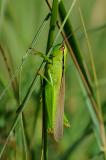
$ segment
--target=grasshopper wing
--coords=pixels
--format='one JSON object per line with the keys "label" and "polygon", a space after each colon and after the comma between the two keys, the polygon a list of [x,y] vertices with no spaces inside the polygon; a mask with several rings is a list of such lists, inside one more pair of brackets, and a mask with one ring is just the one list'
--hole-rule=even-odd
{"label": "grasshopper wing", "polygon": [[54,123],[54,137],[56,141],[58,141],[62,138],[63,134],[63,128],[64,114],[64,103],[65,89],[65,75],[63,74],[61,81],[60,88],[57,100],[57,104],[55,116]]}

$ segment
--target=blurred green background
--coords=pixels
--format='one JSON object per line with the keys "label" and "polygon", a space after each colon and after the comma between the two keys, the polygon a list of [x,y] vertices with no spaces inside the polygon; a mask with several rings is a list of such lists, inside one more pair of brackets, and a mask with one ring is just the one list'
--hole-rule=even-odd
{"label": "blurred green background", "polygon": [[[2,93],[8,84],[11,79],[11,75],[14,74],[17,69],[20,65],[23,57],[40,25],[49,11],[47,4],[44,0],[0,0],[0,44],[2,47],[6,57],[5,61],[2,54],[0,54],[0,94]],[[102,160],[101,154],[99,154],[99,149],[95,137],[94,133],[88,134],[87,136],[83,136],[85,132],[86,127],[90,121],[90,117],[85,102],[87,97],[84,97],[81,90],[78,75],[75,67],[69,55],[67,55],[66,74],[66,86],[65,105],[65,109],[66,113],[71,125],[70,129],[64,129],[64,136],[60,143],[55,143],[50,136],[49,138],[48,147],[49,160],[61,159],[68,153],[68,157],[63,159],[74,160],[90,160],[88,159]],[[105,119],[106,105],[106,0],[91,0],[87,1],[83,0],[80,0],[80,4],[82,11],[84,20],[88,33],[89,39],[91,43],[96,71],[99,85],[98,84],[98,89],[100,94],[100,98],[101,106],[103,106],[104,117]],[[40,82],[38,77],[36,84],[35,89],[24,111],[24,122],[26,141],[28,145],[28,159],[39,160],[41,155],[42,119],[40,97]],[[0,148],[1,150],[6,138],[8,133],[10,129],[16,113],[16,110],[19,105],[14,95],[13,88],[9,86],[9,88],[0,99]],[[23,66],[19,71],[21,72],[21,81],[20,78],[20,73],[17,74],[15,82],[15,90],[17,90],[17,86],[20,82],[20,94],[21,100],[23,99],[34,76],[34,75],[42,60],[42,59],[37,56],[32,56],[28,57]],[[23,140],[23,134],[22,125],[20,120],[10,138],[7,146],[3,156],[3,160],[18,160],[25,159],[24,155],[25,152]],[[81,51],[82,51],[82,56],[85,64],[88,66],[91,77],[92,77],[92,70],[89,59],[89,52],[87,47],[87,43],[83,32],[83,28],[81,22],[78,9],[78,4],[76,4],[70,16],[70,20],[74,30],[78,29],[75,34]],[[36,45],[35,44],[35,49],[44,53],[45,53],[47,41],[49,25],[49,20],[47,24],[42,31]],[[69,6],[72,2],[72,0],[64,0],[65,6],[68,12]],[[6,61],[7,61],[11,74],[10,76],[6,65]],[[62,38],[61,36],[57,43],[61,42]],[[75,145],[76,140],[79,143]],[[58,32],[58,28],[56,32]]]}

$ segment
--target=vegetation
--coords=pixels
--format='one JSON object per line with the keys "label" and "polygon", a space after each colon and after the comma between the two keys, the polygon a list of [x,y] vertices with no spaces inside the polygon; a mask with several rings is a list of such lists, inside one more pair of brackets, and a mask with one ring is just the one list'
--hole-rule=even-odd
{"label": "vegetation", "polygon": [[[105,84],[106,86],[105,69],[106,65],[105,60],[106,46],[105,48],[106,40],[105,3],[105,0],[100,1],[68,0],[63,0],[59,1],[55,0],[51,1],[47,0],[44,1],[40,0],[20,0],[16,1],[2,0],[0,2],[0,159],[3,160],[36,160],[40,159],[49,160],[80,160],[106,160],[106,143],[105,122],[106,118],[105,114],[106,110],[106,93]],[[56,143],[51,135],[48,135],[47,128],[47,115],[44,97],[42,91],[45,85],[45,80],[42,84],[39,73],[43,74],[46,62],[44,59],[48,60],[47,56],[52,54],[53,47],[57,44],[59,44],[63,42],[66,44],[68,50],[65,71],[65,113],[70,123],[70,128],[64,128],[64,134],[62,140]],[[42,55],[44,52],[43,58],[38,55]]]}

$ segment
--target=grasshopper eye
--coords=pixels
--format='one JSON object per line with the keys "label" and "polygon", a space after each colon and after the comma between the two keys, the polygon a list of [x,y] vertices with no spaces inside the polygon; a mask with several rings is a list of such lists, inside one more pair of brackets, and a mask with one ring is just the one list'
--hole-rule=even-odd
{"label": "grasshopper eye", "polygon": [[64,51],[65,49],[65,47],[63,43],[60,48],[60,51]]}

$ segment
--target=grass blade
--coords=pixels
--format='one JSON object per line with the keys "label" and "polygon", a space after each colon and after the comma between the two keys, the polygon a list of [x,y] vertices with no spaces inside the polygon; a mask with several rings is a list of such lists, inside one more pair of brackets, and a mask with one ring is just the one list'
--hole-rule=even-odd
{"label": "grass blade", "polygon": [[[47,160],[48,158],[47,149],[48,151],[47,144],[48,140],[47,133],[47,110],[45,104],[45,93],[43,88],[42,97],[42,102],[43,100],[42,107],[43,107],[42,112],[42,121],[43,119],[42,125],[43,123],[42,130],[42,135],[43,155],[44,160]],[[46,52],[47,55],[49,51],[52,46],[54,39],[54,34],[57,18],[58,6],[58,2],[57,0],[53,0],[51,14],[50,25],[48,37]],[[45,86],[45,81],[43,81],[42,88],[46,87]]]}

